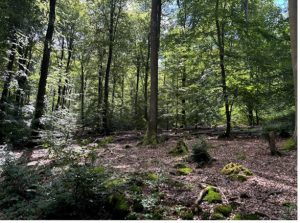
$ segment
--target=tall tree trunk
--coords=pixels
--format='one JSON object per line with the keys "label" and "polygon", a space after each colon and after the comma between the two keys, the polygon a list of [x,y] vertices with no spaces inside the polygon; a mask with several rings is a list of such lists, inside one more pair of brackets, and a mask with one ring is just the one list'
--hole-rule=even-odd
{"label": "tall tree trunk", "polygon": [[103,117],[103,129],[105,134],[108,135],[110,131],[108,121],[109,123],[108,117],[109,107],[109,103],[108,99],[109,95],[109,80],[110,72],[112,61],[113,54],[114,36],[114,20],[115,6],[115,2],[114,0],[110,0],[110,15],[109,34],[109,43],[108,56],[106,70],[105,75],[104,94],[104,98]]}
{"label": "tall tree trunk", "polygon": [[69,90],[68,82],[68,75],[70,70],[71,58],[72,58],[73,42],[74,40],[72,35],[69,39],[68,50],[68,55],[66,67],[65,83],[63,87],[62,94],[62,108],[65,108],[68,102],[67,97],[68,92],[71,92],[71,90]]}
{"label": "tall tree trunk", "polygon": [[5,70],[4,75],[6,77],[4,83],[2,94],[0,102],[0,108],[1,110],[4,109],[3,106],[6,101],[7,103],[7,101],[9,94],[9,89],[10,83],[12,79],[13,75],[13,65],[15,60],[16,54],[17,42],[16,31],[14,30],[12,34],[11,41],[10,53],[8,63]]}
{"label": "tall tree trunk", "polygon": [[231,132],[231,115],[227,89],[226,80],[226,73],[224,59],[225,51],[224,40],[225,32],[224,34],[224,29],[225,25],[223,20],[220,23],[219,16],[219,0],[217,0],[216,3],[216,11],[215,15],[217,31],[217,37],[219,52],[220,65],[221,73],[221,79],[223,94],[225,104],[226,124],[226,131],[224,135],[224,136],[229,137]]}
{"label": "tall tree trunk", "polygon": [[[182,127],[185,128],[186,126],[186,118],[185,103],[186,102],[185,97],[186,96],[182,95],[182,101],[181,99],[182,105]],[[182,78],[182,88],[185,88],[186,86],[186,68],[184,65],[183,69]]]}
{"label": "tall tree trunk", "polygon": [[18,107],[22,107],[24,104],[24,92],[27,80],[26,71],[25,73],[26,66],[26,62],[28,54],[28,47],[25,48],[22,43],[19,43],[19,47],[18,52],[20,56],[18,61],[19,67],[19,69],[17,77],[18,87],[16,94],[16,102],[18,106]]}
{"label": "tall tree trunk", "polygon": [[152,0],[151,21],[151,54],[150,58],[151,64],[150,62],[151,78],[151,86],[150,103],[149,114],[148,127],[146,135],[145,144],[157,144],[158,140],[157,139],[157,127],[158,105],[158,58],[159,54],[160,32],[161,10],[161,0]]}
{"label": "tall tree trunk", "polygon": [[136,89],[135,96],[135,103],[134,107],[135,105],[134,114],[134,119],[136,122],[136,126],[137,128],[138,118],[138,97],[139,87],[140,71],[140,57],[138,54],[136,64],[136,87],[135,91]]}
{"label": "tall tree trunk", "polygon": [[148,44],[147,42],[148,47],[147,52],[147,56],[145,65],[145,69],[144,86],[144,118],[147,122],[148,120],[148,82],[149,68],[150,52],[150,32],[148,35]]}
{"label": "tall tree trunk", "polygon": [[[35,130],[42,128],[42,124],[40,120],[44,113],[45,105],[45,98],[46,90],[47,78],[49,70],[50,57],[51,49],[51,44],[54,31],[55,17],[55,10],[56,0],[50,0],[50,8],[48,26],[44,44],[43,56],[41,64],[40,77],[37,96],[36,101],[36,105],[34,117],[32,121],[32,129]],[[37,131],[33,131],[33,136],[37,136]]]}
{"label": "tall tree trunk", "polygon": [[[58,96],[56,105],[55,110],[59,110],[58,109],[60,106],[62,102],[62,79],[60,76],[58,86]],[[60,66],[60,70],[61,72],[63,63],[64,55],[64,37],[62,37],[61,48],[61,52],[60,63],[59,68]]]}
{"label": "tall tree trunk", "polygon": [[296,108],[295,115],[295,126],[293,139],[294,138],[296,142],[297,140],[297,0],[290,0],[288,1],[289,15],[290,28],[291,36],[291,45],[292,63],[293,69],[294,87],[295,107]]}
{"label": "tall tree trunk", "polygon": [[100,60],[100,64],[98,74],[98,105],[99,111],[100,111],[102,103],[103,93],[103,85],[102,80],[103,72],[102,74],[103,70],[103,66],[102,63],[103,57],[101,56]]}
{"label": "tall tree trunk", "polygon": [[81,61],[81,85],[80,94],[81,98],[80,96],[81,100],[81,117],[82,127],[84,130],[84,96],[85,98],[84,91],[85,81],[84,72],[84,68],[83,61]]}

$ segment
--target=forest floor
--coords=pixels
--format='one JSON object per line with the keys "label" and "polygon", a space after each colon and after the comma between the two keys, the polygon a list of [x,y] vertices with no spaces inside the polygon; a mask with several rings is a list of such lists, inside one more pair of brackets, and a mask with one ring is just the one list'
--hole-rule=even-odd
{"label": "forest floor", "polygon": [[[211,146],[208,151],[215,161],[208,166],[200,168],[186,156],[173,156],[168,153],[175,147],[180,136],[170,137],[156,147],[145,146],[141,145],[142,134],[138,132],[124,132],[113,135],[113,141],[103,147],[98,147],[93,141],[101,140],[101,138],[93,138],[89,144],[84,146],[77,144],[71,147],[79,149],[94,146],[97,156],[96,165],[104,167],[115,173],[120,177],[132,176],[143,173],[153,173],[158,176],[157,187],[159,191],[159,201],[155,204],[165,208],[162,219],[179,219],[178,210],[186,208],[191,209],[195,208],[195,201],[202,190],[202,184],[215,186],[221,191],[223,202],[232,204],[236,207],[227,218],[232,219],[236,213],[245,213],[254,214],[260,219],[297,219],[297,151],[289,151],[282,156],[271,156],[266,140],[258,138],[219,139],[215,136],[204,136]],[[250,169],[254,173],[246,182],[234,181],[221,174],[221,169],[230,162],[239,163]],[[31,161],[28,165],[44,164],[49,163],[48,153],[44,150],[35,150],[31,156]],[[213,209],[217,204],[210,204],[203,201],[199,206],[199,214],[194,214],[193,219],[204,219],[205,213],[212,213]],[[177,175],[174,166],[178,163],[183,163],[192,168],[192,172],[187,175]],[[197,140],[197,136],[184,137],[185,142],[190,148]],[[145,189],[142,196],[147,197],[151,200],[151,191]],[[277,140],[278,148],[282,144],[282,140]]]}

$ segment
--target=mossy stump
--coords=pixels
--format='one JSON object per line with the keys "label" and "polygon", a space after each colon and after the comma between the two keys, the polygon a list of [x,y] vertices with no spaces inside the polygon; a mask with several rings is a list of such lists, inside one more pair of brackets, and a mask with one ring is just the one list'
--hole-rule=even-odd
{"label": "mossy stump", "polygon": [[204,196],[203,201],[207,201],[209,203],[221,203],[222,201],[222,197],[220,193],[213,187],[211,186],[209,186],[206,188],[207,194]]}
{"label": "mossy stump", "polygon": [[225,165],[221,171],[221,174],[229,176],[230,179],[239,181],[243,182],[247,180],[249,176],[252,176],[253,174],[249,169],[240,164],[236,163],[230,163],[226,165]]}
{"label": "mossy stump", "polygon": [[184,164],[178,163],[180,164],[176,164],[174,167],[176,168],[177,172],[176,171],[177,175],[187,175],[193,172],[193,169],[189,167]]}
{"label": "mossy stump", "polygon": [[189,154],[189,150],[188,147],[183,140],[179,140],[176,145],[175,148],[174,148],[168,153],[174,156],[181,156]]}

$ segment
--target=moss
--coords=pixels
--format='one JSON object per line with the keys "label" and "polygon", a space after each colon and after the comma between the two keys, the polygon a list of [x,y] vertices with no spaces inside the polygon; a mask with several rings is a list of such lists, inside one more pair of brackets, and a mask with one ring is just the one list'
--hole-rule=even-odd
{"label": "moss", "polygon": [[95,166],[92,170],[93,173],[101,174],[104,173],[105,170],[104,167],[100,166],[96,167]]}
{"label": "moss", "polygon": [[216,191],[213,187],[209,186],[207,188],[207,194],[204,196],[203,200],[208,202],[209,203],[218,203],[222,202],[222,198],[220,193]]}
{"label": "moss", "polygon": [[174,148],[168,153],[174,156],[180,156],[189,154],[189,150],[188,147],[183,140],[179,140],[176,145],[175,148]]}
{"label": "moss", "polygon": [[129,210],[129,206],[127,201],[124,195],[123,194],[115,193],[116,194],[112,194],[109,198],[109,200],[108,202],[111,210],[115,219],[121,219],[125,218],[126,215],[130,212]]}
{"label": "moss", "polygon": [[147,178],[152,181],[156,181],[159,180],[159,177],[156,173],[150,172],[147,174]]}
{"label": "moss", "polygon": [[221,213],[215,212],[211,215],[211,220],[225,220],[226,219]]}
{"label": "moss", "polygon": [[228,175],[231,179],[236,180],[243,182],[247,180],[248,176],[250,176],[254,174],[248,169],[242,165],[241,164],[233,163],[228,163],[230,164],[225,165],[221,171],[222,174],[224,175]]}
{"label": "moss", "polygon": [[239,213],[235,214],[235,215],[232,220],[259,220],[259,217],[255,214],[248,214]]}
{"label": "moss", "polygon": [[158,142],[157,136],[155,132],[150,132],[148,129],[147,131],[144,138],[143,143],[143,145],[147,146],[145,145],[155,146],[159,143]]}
{"label": "moss", "polygon": [[194,216],[193,212],[190,210],[182,210],[180,213],[180,218],[184,220],[193,220]]}
{"label": "moss", "polygon": [[177,170],[178,174],[182,175],[186,175],[190,174],[193,170],[193,169],[189,167],[186,167],[182,168],[178,168]]}
{"label": "moss", "polygon": [[105,182],[104,185],[106,188],[111,188],[123,185],[125,184],[127,180],[124,178],[117,178],[113,179],[110,179]]}
{"label": "moss", "polygon": [[292,138],[291,138],[287,140],[283,143],[282,148],[283,150],[290,151],[296,149],[296,143],[294,139]]}
{"label": "moss", "polygon": [[228,217],[230,214],[232,210],[232,209],[231,205],[219,205],[218,207],[217,205],[214,209],[214,212],[219,213],[220,213],[226,217]]}

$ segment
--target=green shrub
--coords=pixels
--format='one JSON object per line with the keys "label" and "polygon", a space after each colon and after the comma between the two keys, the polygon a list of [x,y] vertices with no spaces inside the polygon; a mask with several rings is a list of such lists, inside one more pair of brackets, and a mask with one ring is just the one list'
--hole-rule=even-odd
{"label": "green shrub", "polygon": [[211,163],[213,160],[209,153],[208,154],[208,150],[210,146],[206,141],[204,138],[200,138],[192,147],[192,157],[191,155],[192,160],[196,162],[200,167],[205,165]]}

